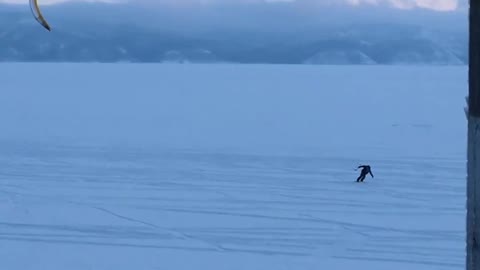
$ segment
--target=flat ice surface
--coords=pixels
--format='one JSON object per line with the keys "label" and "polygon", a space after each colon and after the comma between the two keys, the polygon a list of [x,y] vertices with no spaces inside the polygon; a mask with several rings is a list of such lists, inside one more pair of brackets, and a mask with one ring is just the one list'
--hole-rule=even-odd
{"label": "flat ice surface", "polygon": [[[16,270],[137,269],[229,269],[290,269],[294,270],[333,269],[408,269],[423,270],[464,269],[465,252],[466,121],[463,108],[467,91],[467,67],[308,66],[77,64],[1,64],[0,135],[0,269]],[[353,170],[361,163],[371,164],[375,179],[368,177],[364,183],[353,182],[359,173]]]}

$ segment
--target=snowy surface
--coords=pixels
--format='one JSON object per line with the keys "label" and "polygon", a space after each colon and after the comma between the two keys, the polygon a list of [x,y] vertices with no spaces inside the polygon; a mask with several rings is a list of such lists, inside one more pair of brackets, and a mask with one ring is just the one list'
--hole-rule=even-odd
{"label": "snowy surface", "polygon": [[[1,64],[2,78],[0,108],[0,269],[16,270],[137,269],[229,269],[290,269],[294,270],[327,269],[408,269],[423,270],[464,269],[466,122],[463,109],[467,86],[467,69],[463,67],[402,67],[187,65]],[[353,182],[358,174],[354,170],[360,163],[370,163],[375,176],[362,183]]]}

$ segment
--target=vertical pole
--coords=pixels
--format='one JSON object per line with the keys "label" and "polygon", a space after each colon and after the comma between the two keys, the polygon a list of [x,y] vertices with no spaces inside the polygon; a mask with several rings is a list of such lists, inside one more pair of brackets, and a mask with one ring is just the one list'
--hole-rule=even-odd
{"label": "vertical pole", "polygon": [[466,265],[466,270],[480,270],[480,251],[479,247],[480,235],[480,148],[480,0],[470,0],[469,15],[469,70],[468,74],[469,82],[468,111],[468,143],[467,156],[468,160],[467,165],[467,234],[466,244],[467,248]]}

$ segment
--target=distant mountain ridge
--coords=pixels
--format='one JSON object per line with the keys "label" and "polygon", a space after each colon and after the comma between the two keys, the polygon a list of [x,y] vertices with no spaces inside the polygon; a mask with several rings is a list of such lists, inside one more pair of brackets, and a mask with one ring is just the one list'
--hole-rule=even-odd
{"label": "distant mountain ridge", "polygon": [[[32,18],[27,6],[0,5],[0,62],[122,62],[239,63],[306,64],[334,64],[385,65],[408,64],[443,65],[466,65],[468,36],[464,22],[453,25],[447,22],[444,26],[436,24],[409,23],[397,19],[387,20],[384,12],[383,18],[364,21],[348,21],[346,11],[330,18],[320,16],[314,20],[301,20],[300,16],[289,10],[275,10],[278,19],[260,17],[265,15],[246,16],[246,11],[224,9],[219,11],[201,11],[197,14],[187,14],[183,11],[161,10],[153,11],[128,5],[119,5],[84,3],[44,6],[44,11],[53,28],[52,32],[46,32]],[[459,20],[450,18],[453,23]]]}

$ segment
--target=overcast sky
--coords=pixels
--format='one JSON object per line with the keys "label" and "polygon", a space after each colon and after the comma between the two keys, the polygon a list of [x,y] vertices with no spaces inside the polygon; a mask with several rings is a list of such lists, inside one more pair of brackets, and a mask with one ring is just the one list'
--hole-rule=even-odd
{"label": "overcast sky", "polygon": [[[193,4],[215,5],[219,3],[231,3],[236,2],[240,3],[257,2],[306,2],[318,4],[329,4],[342,2],[348,5],[388,5],[394,8],[404,9],[423,8],[440,11],[454,11],[465,7],[468,0],[150,0],[153,2],[169,2],[170,4],[187,6]],[[86,1],[93,2],[91,1],[114,2],[125,1],[134,3],[137,0],[38,0],[42,4],[51,4],[68,1]],[[28,0],[0,0],[0,3],[28,4]]]}

